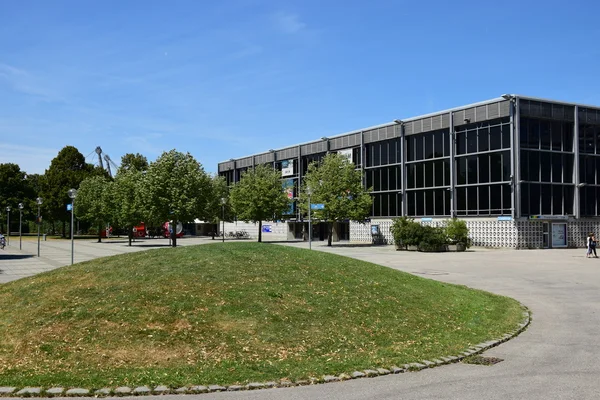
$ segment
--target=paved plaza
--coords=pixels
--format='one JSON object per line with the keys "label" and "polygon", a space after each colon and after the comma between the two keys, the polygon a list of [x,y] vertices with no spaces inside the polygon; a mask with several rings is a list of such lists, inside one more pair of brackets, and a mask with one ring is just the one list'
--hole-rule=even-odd
{"label": "paved plaza", "polygon": [[[584,249],[544,250],[499,250],[477,249],[463,253],[432,253],[398,252],[391,246],[371,246],[348,244],[326,247],[324,242],[313,243],[313,250],[330,252],[372,262],[428,278],[464,285],[515,298],[532,310],[532,324],[519,337],[483,353],[505,360],[493,366],[455,364],[414,372],[327,384],[280,389],[188,395],[184,398],[213,399],[474,399],[600,399],[600,346],[597,338],[600,325],[600,259],[586,259]],[[11,246],[0,252],[0,283],[70,264],[70,241],[60,240],[42,242],[42,257],[36,258],[37,241],[23,242],[23,252],[18,251],[18,240],[11,239]],[[166,239],[137,240],[131,248],[124,239],[101,242],[79,240],[75,242],[75,261],[169,245]],[[177,242],[181,245],[218,243],[208,238],[184,238]],[[160,396],[161,400],[181,400],[181,396]],[[285,245],[308,248],[307,243],[293,242]]]}

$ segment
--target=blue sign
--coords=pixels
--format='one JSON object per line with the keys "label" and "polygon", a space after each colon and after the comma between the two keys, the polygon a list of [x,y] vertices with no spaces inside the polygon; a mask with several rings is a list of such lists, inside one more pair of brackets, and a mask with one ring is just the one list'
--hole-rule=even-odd
{"label": "blue sign", "polygon": [[72,204],[67,204],[66,208],[68,212],[69,211],[72,211]]}
{"label": "blue sign", "polygon": [[324,205],[325,204],[311,204],[310,206],[311,210],[323,210],[325,208]]}
{"label": "blue sign", "polygon": [[421,222],[431,222],[432,220],[432,218],[421,218],[421,220],[420,218]]}
{"label": "blue sign", "polygon": [[510,216],[498,216],[497,219],[499,221],[512,221],[512,217]]}
{"label": "blue sign", "polygon": [[270,225],[263,225],[262,228],[262,232],[265,233],[271,233],[272,231],[272,226]]}

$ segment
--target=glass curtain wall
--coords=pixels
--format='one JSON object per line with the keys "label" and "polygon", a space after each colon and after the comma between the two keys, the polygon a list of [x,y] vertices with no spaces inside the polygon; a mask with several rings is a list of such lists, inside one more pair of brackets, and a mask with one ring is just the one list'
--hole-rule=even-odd
{"label": "glass curtain wall", "polygon": [[372,188],[373,205],[371,215],[374,217],[391,217],[400,216],[402,212],[401,203],[402,176],[401,161],[401,138],[393,138],[395,139],[365,144],[365,180],[367,188]]}
{"label": "glass curtain wall", "polygon": [[461,126],[456,129],[455,157],[456,173],[456,212],[458,216],[477,216],[510,215],[512,204],[510,153],[510,118],[503,118],[484,122]]}
{"label": "glass curtain wall", "polygon": [[582,217],[598,216],[600,211],[600,125],[581,124],[579,130],[579,161],[580,183],[586,184],[580,188],[580,212]]}
{"label": "glass curtain wall", "polygon": [[[574,199],[574,164],[573,141],[573,123],[571,122],[522,117],[520,123],[520,158],[521,216],[540,215],[572,215]],[[594,154],[595,146],[588,144],[588,137],[581,137],[580,142],[580,153]],[[580,165],[586,166],[587,156],[583,155],[580,159]],[[595,176],[595,163],[593,176]]]}
{"label": "glass curtain wall", "polygon": [[406,163],[407,185],[406,191],[407,215],[416,217],[427,216],[450,216],[451,212],[450,205],[450,187],[451,183],[450,168],[450,136],[448,128],[421,134],[410,135],[406,137]]}

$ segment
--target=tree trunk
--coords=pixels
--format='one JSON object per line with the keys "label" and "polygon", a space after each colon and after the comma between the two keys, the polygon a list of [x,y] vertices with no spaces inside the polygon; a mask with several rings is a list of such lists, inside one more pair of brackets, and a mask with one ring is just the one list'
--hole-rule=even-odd
{"label": "tree trunk", "polygon": [[63,220],[62,223],[62,238],[64,238],[67,236],[65,235],[66,229],[66,221]]}
{"label": "tree trunk", "polygon": [[328,247],[331,247],[332,245],[332,236],[333,226],[333,222],[327,222],[328,236]]}
{"label": "tree trunk", "polygon": [[172,247],[176,247],[177,246],[176,242],[177,238],[176,229],[177,231],[177,220],[174,219],[171,224],[172,231],[171,234],[172,243]]}
{"label": "tree trunk", "polygon": [[99,223],[98,228],[98,243],[101,243],[102,241],[102,223]]}
{"label": "tree trunk", "polygon": [[129,226],[128,229],[128,240],[129,246],[132,246],[133,229],[133,226]]}
{"label": "tree trunk", "polygon": [[258,236],[258,241],[259,243],[262,242],[262,221],[259,221]]}

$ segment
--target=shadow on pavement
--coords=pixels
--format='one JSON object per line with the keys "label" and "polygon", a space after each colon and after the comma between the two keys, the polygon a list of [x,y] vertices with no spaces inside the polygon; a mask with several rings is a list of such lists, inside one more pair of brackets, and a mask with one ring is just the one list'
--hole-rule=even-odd
{"label": "shadow on pavement", "polygon": [[33,255],[15,254],[4,254],[0,253],[0,259],[5,260],[11,260],[26,259],[35,257]]}

